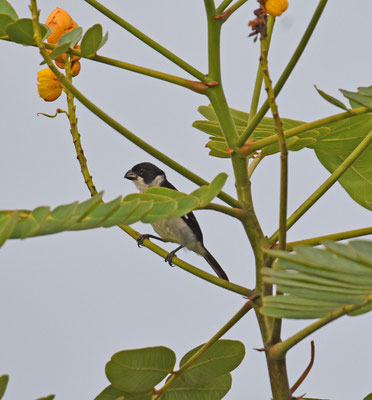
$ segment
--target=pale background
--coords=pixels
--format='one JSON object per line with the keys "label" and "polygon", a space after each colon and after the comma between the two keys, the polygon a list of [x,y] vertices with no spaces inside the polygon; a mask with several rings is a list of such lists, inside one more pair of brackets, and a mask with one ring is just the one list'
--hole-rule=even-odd
{"label": "pale background", "polygon": [[[174,349],[179,360],[185,352],[209,339],[244,303],[241,297],[200,280],[176,268],[171,268],[147,249],[138,249],[135,242],[116,228],[111,228],[7,242],[1,250],[0,285],[1,338],[0,343],[0,372],[11,375],[5,400],[34,399],[54,392],[58,399],[92,400],[108,383],[103,368],[115,351],[162,344]],[[64,98],[48,105],[39,98],[36,89],[36,77],[41,59],[36,49],[0,41],[1,138],[0,147],[1,194],[0,208],[33,208],[40,205],[54,206],[89,197],[76,160],[66,118],[49,119],[36,116],[37,112],[53,113],[57,107],[66,108]],[[83,59],[81,75],[74,80],[78,88],[122,124],[184,165],[209,180],[222,170],[232,174],[229,161],[209,157],[205,148],[207,137],[190,126],[198,117],[197,106],[209,103],[204,97],[167,83]],[[371,37],[369,20],[372,13],[372,1],[330,0],[306,51],[278,100],[281,116],[309,121],[340,112],[319,97],[312,85],[338,96],[337,88],[353,89],[371,84]],[[291,385],[295,382],[309,361],[311,338],[316,342],[316,360],[311,374],[296,394],[339,400],[360,400],[372,391],[371,368],[371,313],[352,320],[346,317],[319,331],[289,353],[288,364]],[[107,0],[103,3],[202,71],[207,70],[205,13],[202,0],[131,0],[121,1]],[[124,172],[137,162],[151,161],[165,169],[170,180],[187,193],[197,187],[141,151],[95,117],[79,104],[77,111],[84,149],[97,188],[105,191],[105,200],[135,191],[133,185],[123,179]],[[258,44],[251,41],[247,24],[257,3],[251,0],[223,26],[222,50],[224,87],[231,106],[248,110],[258,58]],[[65,8],[84,29],[100,22],[111,36],[100,54],[186,77],[185,73],[100,14],[81,0],[39,0],[42,22],[56,6]],[[221,214],[203,211],[197,213],[209,249],[220,262],[233,282],[252,287],[254,282],[252,254],[239,223]],[[289,233],[289,241],[371,225],[371,213],[356,205],[337,183]],[[229,400],[251,399],[266,400],[271,397],[263,354],[251,350],[262,345],[253,312],[232,329],[225,337],[244,341],[247,354],[242,364],[233,374],[233,388],[225,398]],[[275,81],[291,56],[318,2],[313,0],[296,0],[277,22],[270,56],[272,75]],[[279,157],[270,157],[261,164],[253,178],[255,206],[264,230],[269,235],[275,230],[278,218]],[[290,191],[289,212],[293,210],[329,176],[310,150],[290,154]],[[307,321],[284,321],[283,338],[306,325]],[[190,253],[180,253],[184,259],[210,271],[204,260]],[[27,0],[12,0],[20,16],[29,17]],[[142,232],[151,232],[151,226],[136,223],[135,228]],[[224,188],[234,195],[232,178]]]}

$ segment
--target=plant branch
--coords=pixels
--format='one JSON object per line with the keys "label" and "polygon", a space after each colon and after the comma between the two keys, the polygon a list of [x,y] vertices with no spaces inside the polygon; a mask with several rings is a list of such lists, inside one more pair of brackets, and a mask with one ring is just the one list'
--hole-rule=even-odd
{"label": "plant branch", "polygon": [[[69,120],[70,126],[70,131],[73,139],[73,143],[76,151],[78,161],[80,165],[81,171],[85,182],[89,190],[91,195],[94,196],[97,192],[88,168],[87,161],[81,143],[81,138],[77,127],[76,108],[74,104],[74,96],[68,91],[66,91],[67,101],[68,107],[68,111],[67,115]],[[66,79],[72,82],[71,61],[70,57],[67,57],[67,60],[65,64]]]}
{"label": "plant branch", "polygon": [[[224,22],[236,11],[249,0],[238,0],[237,2],[220,14],[219,11],[219,9],[220,7],[217,8],[216,13],[217,15],[214,17],[217,19],[221,19],[223,23]],[[229,5],[231,2],[233,1],[229,1]]]}
{"label": "plant branch", "polygon": [[222,13],[233,1],[234,0],[223,0],[221,4],[217,7],[216,12],[216,14]]}
{"label": "plant branch", "polygon": [[[103,121],[140,148],[170,167],[188,179],[200,186],[208,184],[208,182],[181,165],[143,140],[127,129],[103,111],[85,96],[61,74],[54,64],[46,50],[42,40],[37,42],[39,46],[40,52],[49,67],[53,72],[64,87],[69,91],[86,107]],[[229,195],[221,191],[218,196],[218,197],[233,207],[240,208],[240,202]]]}
{"label": "plant branch", "polygon": [[96,0],[83,0],[110,19],[126,30],[153,49],[162,55],[199,80],[205,83],[211,83],[206,76],[192,66],[176,55],[149,37],[129,23],[113,12],[104,6]]}
{"label": "plant branch", "polygon": [[[299,126],[285,131],[284,132],[286,139],[306,132],[317,128],[325,126],[332,123],[350,118],[356,116],[368,113],[371,113],[371,109],[364,107],[359,108],[337,114],[327,117],[308,123]],[[239,148],[238,155],[242,157],[246,157],[263,148],[272,144],[276,143],[278,139],[277,135],[273,135],[266,138],[252,142],[247,143]]]}
{"label": "plant branch", "polygon": [[319,329],[331,322],[339,318],[344,315],[356,310],[372,302],[372,295],[366,296],[366,301],[361,304],[351,305],[346,305],[328,314],[327,316],[320,319],[311,324],[282,342],[274,345],[269,351],[269,353],[272,358],[277,360],[282,359],[291,348],[314,332]]}
{"label": "plant branch", "polygon": [[287,243],[286,250],[288,251],[292,251],[298,246],[305,246],[303,245],[312,246],[316,246],[321,244],[325,241],[338,241],[367,235],[372,234],[372,227],[367,227],[365,228],[361,228],[353,230],[332,234],[311,238],[293,242]]}
{"label": "plant branch", "polygon": [[303,382],[306,378],[311,370],[313,366],[315,357],[315,348],[314,341],[311,341],[311,358],[309,363],[307,367],[303,373],[293,386],[291,388],[291,393],[293,394]]}
{"label": "plant branch", "polygon": [[[317,8],[309,24],[294,53],[283,72],[274,88],[275,97],[277,97],[293,70],[306,47],[319,20],[326,5],[328,0],[320,0]],[[240,137],[237,143],[237,147],[241,147],[247,140],[251,135],[257,126],[265,115],[269,108],[269,103],[267,99],[254,118]]]}
{"label": "plant branch", "polygon": [[227,332],[249,311],[252,309],[252,299],[244,304],[242,308],[206,343],[177,371],[175,371],[172,375],[166,382],[163,387],[156,391],[155,400],[159,399],[164,392],[174,383],[176,379],[180,376],[201,356],[214,344]]}
{"label": "plant branch", "polygon": [[236,218],[238,219],[242,219],[246,217],[247,213],[244,209],[238,208],[227,207],[216,203],[209,203],[209,204],[203,207],[199,208],[196,209],[199,210],[212,210],[217,211]]}
{"label": "plant branch", "polygon": [[[181,86],[201,94],[205,94],[208,87],[208,84],[198,81],[193,81],[159,71],[140,66],[115,59],[95,54],[87,57],[82,56],[80,50],[70,48],[65,52],[68,54],[73,55],[93,61],[102,63],[150,77],[161,80]],[[57,45],[46,43],[44,43],[45,48],[51,50],[55,49]],[[6,37],[2,37],[0,40],[4,40],[16,43]],[[36,43],[29,46],[37,47]]]}
{"label": "plant branch", "polygon": [[[321,197],[328,191],[358,158],[369,146],[372,142],[372,130],[361,142],[350,154],[335,170],[330,176],[308,199],[288,218],[286,226],[287,230],[291,228],[298,220],[301,216],[305,214],[316,202]],[[271,244],[275,244],[277,240],[279,235],[278,230],[270,237],[269,242]]]}

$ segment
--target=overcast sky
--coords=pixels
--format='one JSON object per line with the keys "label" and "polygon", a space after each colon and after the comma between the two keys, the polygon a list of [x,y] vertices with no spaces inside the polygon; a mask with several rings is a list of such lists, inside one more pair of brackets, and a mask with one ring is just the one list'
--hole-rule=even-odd
{"label": "overcast sky", "polygon": [[[145,248],[139,249],[134,241],[116,228],[62,234],[24,240],[9,240],[1,250],[0,285],[0,374],[7,373],[11,376],[5,400],[32,399],[55,392],[57,400],[92,400],[108,383],[104,371],[105,363],[119,350],[166,344],[175,351],[179,361],[185,352],[209,339],[244,303],[242,297],[207,283],[177,268],[171,268],[160,258]],[[40,205],[53,206],[89,198],[75,155],[68,124],[64,115],[51,119],[35,116],[39,112],[54,113],[56,108],[67,108],[63,96],[54,103],[44,103],[36,92],[36,77],[41,59],[37,49],[0,41],[2,60],[0,64],[0,128],[1,209],[34,208]],[[225,170],[230,176],[225,190],[235,195],[230,162],[210,157],[204,147],[208,136],[191,127],[193,121],[200,118],[196,107],[209,104],[205,97],[176,86],[83,59],[81,74],[74,80],[77,87],[123,125],[207,180]],[[369,18],[372,14],[372,1],[330,0],[306,51],[278,100],[281,116],[310,122],[340,111],[319,97],[312,85],[339,97],[337,88],[352,90],[371,84],[372,47]],[[316,342],[316,360],[311,374],[296,394],[339,400],[359,400],[372,391],[371,374],[371,313],[354,319],[346,317],[317,332],[289,353],[288,366],[291,385],[295,382],[309,361],[311,338]],[[205,13],[202,0],[131,0],[121,1],[107,0],[103,3],[202,71],[207,70]],[[105,200],[136,191],[132,183],[123,179],[124,173],[137,162],[150,161],[164,168],[170,181],[183,191],[190,193],[196,186],[140,150],[94,116],[79,104],[77,110],[83,146],[96,187],[105,191]],[[257,3],[251,0],[223,26],[222,50],[224,87],[231,107],[248,110],[258,58],[258,46],[249,37],[248,22]],[[56,6],[66,9],[84,30],[100,22],[111,37],[100,54],[186,77],[185,73],[80,0],[38,0],[42,22]],[[254,284],[253,256],[240,224],[228,217],[208,211],[198,211],[197,216],[204,233],[206,246],[219,261],[233,282],[250,287]],[[338,183],[288,232],[289,241],[371,225],[371,213],[354,203]],[[247,351],[245,360],[233,374],[233,388],[224,398],[231,400],[271,398],[264,356],[251,349],[262,345],[253,312],[232,329],[225,337],[243,341]],[[273,81],[277,79],[298,42],[318,2],[313,0],[295,0],[276,24],[270,57]],[[265,233],[270,235],[277,227],[279,159],[274,156],[265,159],[252,178],[255,207]],[[329,176],[310,150],[290,154],[290,213]],[[307,325],[310,321],[284,321],[283,338]],[[211,272],[203,259],[189,252],[180,257]],[[12,0],[20,17],[29,17],[27,0]],[[138,223],[133,226],[142,233],[152,232],[151,227]]]}

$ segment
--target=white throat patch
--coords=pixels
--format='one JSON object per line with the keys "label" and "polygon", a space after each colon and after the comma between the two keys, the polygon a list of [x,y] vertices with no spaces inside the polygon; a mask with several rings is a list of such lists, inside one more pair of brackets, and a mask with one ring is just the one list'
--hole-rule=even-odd
{"label": "white throat patch", "polygon": [[135,185],[139,192],[143,192],[147,190],[150,187],[159,187],[164,182],[165,178],[163,175],[158,175],[153,181],[148,184],[145,183],[143,178],[139,176],[134,180],[133,181]]}

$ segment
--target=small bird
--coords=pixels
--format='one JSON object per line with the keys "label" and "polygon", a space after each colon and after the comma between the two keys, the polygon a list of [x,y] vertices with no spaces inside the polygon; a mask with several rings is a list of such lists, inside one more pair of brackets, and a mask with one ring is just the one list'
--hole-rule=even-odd
{"label": "small bird", "polygon": [[[152,223],[153,229],[161,236],[159,237],[149,234],[140,235],[137,241],[139,247],[145,239],[153,238],[166,242],[172,242],[177,243],[181,245],[167,255],[165,261],[172,265],[172,260],[178,250],[186,248],[202,256],[208,263],[219,277],[228,281],[228,277],[222,268],[211,254],[205,247],[203,243],[203,236],[200,227],[194,214],[191,212],[182,217],[172,218],[162,220]],[[151,187],[163,187],[177,190],[167,179],[165,173],[160,169],[151,163],[144,162],[136,165],[125,174],[124,178],[131,180],[140,192],[144,192]]]}

